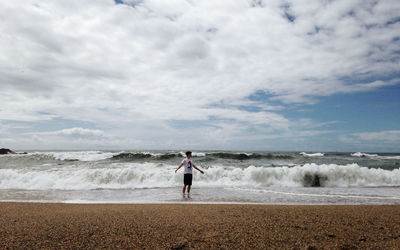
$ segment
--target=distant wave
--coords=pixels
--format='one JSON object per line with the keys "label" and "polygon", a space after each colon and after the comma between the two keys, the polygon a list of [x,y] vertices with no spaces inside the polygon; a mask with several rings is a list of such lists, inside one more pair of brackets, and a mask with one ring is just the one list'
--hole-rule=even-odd
{"label": "distant wave", "polygon": [[[289,159],[293,156],[282,154],[276,154],[268,153],[264,154],[254,153],[242,153],[220,152],[211,152],[209,153],[192,153],[194,158],[201,158],[199,157],[210,159],[208,158],[215,159],[225,159],[240,160],[263,159]],[[144,153],[141,152],[137,153],[123,153],[113,156],[112,159],[117,160],[127,160],[125,161],[133,160],[154,159],[163,160],[167,160],[175,158],[181,158],[185,156],[183,152],[179,153],[162,153],[158,154],[150,153]]]}
{"label": "distant wave", "polygon": [[268,153],[240,153],[220,152],[216,152],[212,153],[207,153],[206,156],[209,157],[225,159],[243,160],[260,159],[289,159],[293,158],[292,156],[284,154]]}
{"label": "distant wave", "polygon": [[351,156],[356,157],[363,157],[372,158],[388,160],[400,160],[400,155],[386,155],[370,154],[359,152],[355,152],[357,153],[352,153]]}
{"label": "distant wave", "polygon": [[400,155],[392,155],[388,156],[377,156],[382,159],[393,160],[400,160]]}
{"label": "distant wave", "polygon": [[[134,151],[111,152],[103,151],[55,151],[53,152],[32,152],[25,154],[17,154],[1,155],[0,159],[8,161],[22,158],[26,160],[33,160],[38,161],[45,160],[74,161],[80,161],[85,162],[109,160],[125,162],[160,161],[174,160],[179,161],[185,156],[185,152],[173,151],[162,152],[152,151],[148,152]],[[266,160],[295,159],[301,157],[311,158],[316,157],[316,158],[325,156],[329,158],[331,156],[347,158],[349,157],[368,158],[376,160],[400,160],[400,155],[395,155],[387,153],[382,155],[357,152],[358,153],[309,153],[303,152],[299,153],[271,152],[232,152],[228,151],[222,152],[215,151],[213,152],[192,152],[194,159],[204,162],[217,162],[220,160],[244,161],[251,160]]]}
{"label": "distant wave", "polygon": [[107,152],[97,151],[75,151],[67,152],[69,151],[65,152],[45,152],[33,153],[36,154],[42,154],[46,155],[51,156],[58,160],[69,161],[95,161],[104,160],[112,157],[118,153]]}
{"label": "distant wave", "polygon": [[356,153],[352,153],[351,156],[358,157],[376,157],[379,155],[375,154],[370,154],[358,152]]}
{"label": "distant wave", "polygon": [[12,154],[4,155],[4,157],[23,158],[28,158],[31,160],[36,160],[51,159],[65,161],[97,161],[104,160],[110,158],[119,153],[108,152],[98,151],[61,151],[59,152],[56,151],[52,152],[34,152],[23,154]]}
{"label": "distant wave", "polygon": [[[59,189],[64,190],[118,189],[154,188],[159,187],[172,187],[181,185],[182,179],[182,172],[174,174],[176,166],[153,163],[114,163],[104,167],[84,167],[75,165],[58,167],[41,167],[17,169],[0,169],[0,189],[45,190]],[[214,186],[227,187],[244,186],[248,187],[269,186],[302,187],[363,187],[386,186],[400,186],[400,169],[390,170],[372,169],[353,164],[344,165],[328,164],[306,164],[292,167],[259,167],[251,166],[244,168],[221,166],[213,166],[205,169],[206,174],[202,175],[195,172],[195,181],[197,186]]]}
{"label": "distant wave", "polygon": [[[56,152],[36,152],[23,155],[12,155],[12,157],[22,156],[20,157],[34,156],[39,160],[43,159],[43,157],[50,157],[56,160],[67,161],[99,161],[108,159],[129,162],[129,161],[154,160],[168,160],[176,158],[178,160],[186,156],[184,152],[115,152],[93,151],[68,151],[60,152],[54,151]],[[275,159],[291,159],[294,157],[288,154],[276,153],[257,153],[223,152],[193,152],[192,155],[195,158],[202,158],[210,160],[226,159],[237,160]]]}
{"label": "distant wave", "polygon": [[182,157],[180,153],[162,153],[158,154],[154,153],[138,152],[132,153],[127,152],[125,153],[121,153],[113,156],[112,159],[115,160],[122,160],[129,161],[151,159],[167,160],[170,159],[177,157],[181,158]]}
{"label": "distant wave", "polygon": [[[200,152],[192,152],[192,156],[195,157],[205,157],[206,155],[206,153]],[[186,156],[184,152],[180,152],[181,156],[185,157]]]}
{"label": "distant wave", "polygon": [[305,156],[306,157],[321,157],[325,155],[322,153],[308,153],[302,152],[298,154]]}

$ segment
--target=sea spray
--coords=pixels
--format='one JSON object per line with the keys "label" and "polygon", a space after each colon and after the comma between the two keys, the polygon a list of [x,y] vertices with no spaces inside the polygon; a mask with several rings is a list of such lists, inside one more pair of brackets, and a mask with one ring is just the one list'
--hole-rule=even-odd
{"label": "sea spray", "polygon": [[[71,190],[116,189],[127,189],[173,187],[181,184],[181,174],[175,174],[174,170],[176,166],[156,163],[113,163],[103,167],[90,166],[86,167],[76,165],[52,167],[47,166],[21,169],[0,169],[0,189],[50,190],[52,189]],[[385,186],[400,186],[400,169],[391,170],[373,169],[361,167],[356,164],[342,165],[331,164],[327,165],[306,164],[301,166],[287,167],[259,167],[251,166],[244,168],[237,168],[230,166],[213,166],[206,169],[206,175],[200,175],[195,172],[195,185],[200,186],[229,187],[235,186],[264,187],[272,186],[293,187],[308,187],[312,186],[327,187],[362,187]]]}

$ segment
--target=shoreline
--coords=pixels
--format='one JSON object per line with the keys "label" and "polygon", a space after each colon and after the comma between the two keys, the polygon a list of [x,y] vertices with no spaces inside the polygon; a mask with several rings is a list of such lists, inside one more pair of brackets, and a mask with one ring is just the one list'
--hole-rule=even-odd
{"label": "shoreline", "polygon": [[400,204],[384,203],[379,203],[375,204],[371,203],[364,204],[364,203],[316,203],[311,204],[303,203],[268,203],[246,202],[222,202],[190,201],[185,201],[147,202],[106,202],[96,201],[92,202],[86,201],[79,202],[73,201],[53,201],[45,200],[46,201],[31,200],[33,201],[27,200],[20,201],[16,200],[4,200],[0,202],[0,204],[5,203],[13,203],[20,204],[18,203],[37,204],[51,204],[90,205],[234,205],[265,206],[327,206],[399,206],[400,208]]}
{"label": "shoreline", "polygon": [[174,249],[195,248],[221,248],[225,249],[240,248],[253,248],[257,249],[274,248],[304,248],[308,249],[329,248],[377,248],[394,249],[400,247],[400,205],[305,205],[235,204],[191,204],[187,203],[169,204],[97,204],[43,203],[10,202],[0,202],[0,248],[155,248],[170,248]]}

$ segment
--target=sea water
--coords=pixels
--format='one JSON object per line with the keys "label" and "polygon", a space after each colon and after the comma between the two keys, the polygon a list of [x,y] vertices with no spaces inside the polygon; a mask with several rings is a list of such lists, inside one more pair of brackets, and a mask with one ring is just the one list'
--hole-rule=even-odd
{"label": "sea water", "polygon": [[204,176],[195,170],[190,198],[181,194],[184,170],[174,171],[185,156],[181,151],[68,151],[41,151],[24,154],[0,155],[0,201],[58,202],[71,203],[179,203],[183,202],[198,203],[245,203],[268,204],[400,204],[400,154],[383,154],[354,152],[344,153],[298,152],[237,152],[209,151],[193,152],[193,162],[206,172]]}

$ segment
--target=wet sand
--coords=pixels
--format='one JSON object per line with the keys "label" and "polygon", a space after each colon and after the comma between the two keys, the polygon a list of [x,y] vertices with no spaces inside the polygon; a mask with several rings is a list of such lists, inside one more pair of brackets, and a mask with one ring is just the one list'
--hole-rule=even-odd
{"label": "wet sand", "polygon": [[50,248],[54,249],[65,248],[105,248],[188,249],[193,248],[210,249],[220,249],[253,248],[257,249],[274,248],[318,249],[323,248],[346,249],[363,248],[400,249],[400,206],[297,206],[265,205],[208,205],[186,204],[159,204],[131,205],[115,204],[101,205],[22,203],[0,203],[0,248]]}

